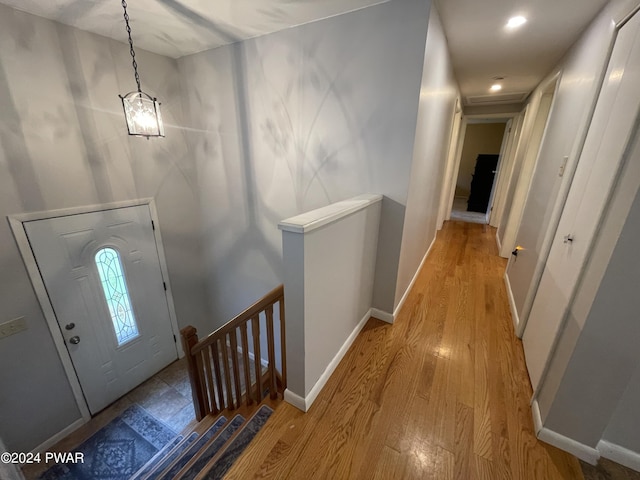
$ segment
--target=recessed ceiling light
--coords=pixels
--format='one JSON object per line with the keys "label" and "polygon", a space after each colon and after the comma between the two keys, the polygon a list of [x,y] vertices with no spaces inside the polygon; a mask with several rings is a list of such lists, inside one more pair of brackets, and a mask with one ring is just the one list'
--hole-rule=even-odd
{"label": "recessed ceiling light", "polygon": [[500,91],[502,88],[503,87],[499,84],[495,84],[490,87],[490,91],[495,92]]}
{"label": "recessed ceiling light", "polygon": [[522,16],[514,16],[507,21],[506,27],[510,29],[518,28],[527,22],[526,18]]}

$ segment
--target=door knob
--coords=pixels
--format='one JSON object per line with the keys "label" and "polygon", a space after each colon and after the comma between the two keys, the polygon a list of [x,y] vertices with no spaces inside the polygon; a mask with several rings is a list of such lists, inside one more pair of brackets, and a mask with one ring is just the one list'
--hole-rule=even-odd
{"label": "door knob", "polygon": [[574,239],[572,235],[571,234],[564,236],[564,238],[563,243],[567,244],[568,243],[572,243]]}
{"label": "door knob", "polygon": [[66,325],[65,324],[65,329],[68,330],[73,330],[71,329],[75,328],[75,323],[71,322],[73,323],[70,323]]}
{"label": "door knob", "polygon": [[76,345],[80,343],[80,337],[78,336],[74,336],[69,339],[69,341],[70,343]]}

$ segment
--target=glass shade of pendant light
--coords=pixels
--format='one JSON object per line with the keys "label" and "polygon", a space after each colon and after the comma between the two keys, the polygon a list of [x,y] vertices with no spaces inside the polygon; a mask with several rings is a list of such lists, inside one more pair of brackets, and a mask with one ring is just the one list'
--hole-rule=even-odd
{"label": "glass shade of pendant light", "polygon": [[119,95],[122,103],[129,135],[149,137],[164,137],[164,130],[162,118],[160,110],[160,104],[155,97],[152,97],[141,90],[141,83],[139,77],[129,22],[129,16],[127,12],[127,5],[126,0],[122,0],[122,5],[124,12],[124,16],[132,60],[132,64],[137,85],[137,91],[133,91],[128,93],[123,96]]}

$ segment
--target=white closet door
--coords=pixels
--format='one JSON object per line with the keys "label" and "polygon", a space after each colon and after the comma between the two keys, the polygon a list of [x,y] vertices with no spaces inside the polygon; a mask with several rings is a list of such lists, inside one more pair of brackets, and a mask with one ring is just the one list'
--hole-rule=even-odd
{"label": "white closet door", "polygon": [[553,345],[594,238],[606,208],[628,145],[637,127],[637,121],[640,108],[640,15],[636,14],[629,22],[620,29],[582,153],[531,311],[523,338],[526,362],[533,389],[537,389],[552,351]]}

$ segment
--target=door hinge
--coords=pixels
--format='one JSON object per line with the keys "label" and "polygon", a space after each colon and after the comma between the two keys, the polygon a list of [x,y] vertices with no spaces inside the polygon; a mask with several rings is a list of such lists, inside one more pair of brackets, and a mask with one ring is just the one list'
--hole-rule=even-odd
{"label": "door hinge", "polygon": [[167,291],[167,287],[166,282],[163,282],[163,287],[165,291]]}
{"label": "door hinge", "polygon": [[155,230],[155,224],[153,220],[151,220],[151,222],[152,230],[156,231]]}
{"label": "door hinge", "polygon": [[173,335],[174,343],[177,343],[177,340],[175,335]]}

